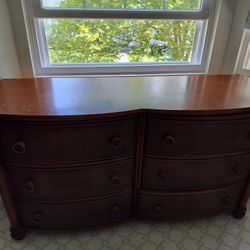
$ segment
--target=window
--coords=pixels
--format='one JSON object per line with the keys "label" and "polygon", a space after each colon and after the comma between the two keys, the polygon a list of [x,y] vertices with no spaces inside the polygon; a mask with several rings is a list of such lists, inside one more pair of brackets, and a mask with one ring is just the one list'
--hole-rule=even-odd
{"label": "window", "polygon": [[243,40],[245,43],[246,48],[246,52],[244,58],[242,66],[242,73],[244,73],[249,76],[250,76],[250,11],[249,13],[245,27],[244,35],[243,36]]}
{"label": "window", "polygon": [[244,74],[250,77],[250,11],[249,13],[245,27],[242,38],[239,51],[238,56],[235,67],[234,73],[239,73]]}
{"label": "window", "polygon": [[243,70],[247,70],[250,71],[250,42],[249,40],[246,53],[243,63],[243,68],[242,66]]}
{"label": "window", "polygon": [[100,74],[118,74],[184,72],[204,72],[206,61],[208,42],[208,33],[211,22],[213,0],[92,0],[23,0],[24,11],[26,18],[26,26],[29,38],[30,47],[35,75]]}

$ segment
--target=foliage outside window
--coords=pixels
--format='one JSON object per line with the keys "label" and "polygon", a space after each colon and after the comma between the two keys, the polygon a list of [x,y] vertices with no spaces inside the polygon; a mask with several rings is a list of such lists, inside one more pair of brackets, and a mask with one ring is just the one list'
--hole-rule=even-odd
{"label": "foliage outside window", "polygon": [[155,20],[100,20],[59,19],[45,21],[45,27],[48,43],[50,64],[61,63],[118,62],[190,62],[192,49],[196,27],[196,22],[188,20],[177,21]]}

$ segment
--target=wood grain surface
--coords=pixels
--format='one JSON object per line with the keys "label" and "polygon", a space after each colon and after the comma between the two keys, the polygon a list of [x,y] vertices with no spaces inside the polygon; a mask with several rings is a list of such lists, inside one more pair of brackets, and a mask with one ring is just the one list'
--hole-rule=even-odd
{"label": "wood grain surface", "polygon": [[247,77],[239,75],[219,75],[215,76],[201,75],[191,75],[187,76],[135,77],[113,77],[91,78],[46,78],[24,79],[9,79],[0,81],[0,114],[5,115],[40,116],[59,116],[92,115],[147,109],[152,110],[187,111],[211,111],[225,110],[250,109],[250,82]]}

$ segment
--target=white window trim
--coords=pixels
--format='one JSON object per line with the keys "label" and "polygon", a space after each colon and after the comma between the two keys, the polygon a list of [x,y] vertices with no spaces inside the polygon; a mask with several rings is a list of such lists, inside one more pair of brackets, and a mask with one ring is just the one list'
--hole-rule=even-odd
{"label": "white window trim", "polygon": [[[22,0],[23,11],[25,18],[25,22],[31,55],[33,70],[35,76],[46,76],[89,75],[103,75],[122,74],[126,75],[137,74],[166,74],[170,73],[174,74],[183,73],[207,73],[209,52],[209,45],[211,41],[210,35],[214,9],[216,0],[203,0],[203,9],[195,11],[127,11],[131,18],[141,18],[141,15],[147,13],[147,18],[162,19],[164,17],[168,19],[203,19],[204,24],[201,29],[198,29],[200,35],[196,34],[200,39],[199,43],[197,39],[193,46],[197,49],[192,50],[198,53],[191,57],[196,59],[188,63],[123,63],[110,63],[106,64],[100,63],[53,65],[48,65],[48,52],[46,40],[43,27],[41,29],[41,24],[37,18],[47,17],[48,18],[65,18],[70,17],[81,18],[87,15],[91,17],[98,15],[98,17],[110,15],[113,17],[124,18],[121,14],[125,11],[115,10],[97,10],[85,11],[77,9],[60,9],[40,8],[40,0]],[[157,12],[157,17],[154,15]]]}
{"label": "white window trim", "polygon": [[234,70],[234,73],[238,73],[250,76],[250,68],[249,66],[249,70],[247,66],[250,64],[250,29],[245,29],[243,35],[242,39],[238,56],[236,63],[236,66]]}

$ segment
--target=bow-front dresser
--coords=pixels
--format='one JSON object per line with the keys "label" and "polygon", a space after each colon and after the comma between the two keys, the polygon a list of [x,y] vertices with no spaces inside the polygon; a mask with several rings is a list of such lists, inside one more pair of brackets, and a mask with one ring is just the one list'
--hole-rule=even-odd
{"label": "bow-front dresser", "polygon": [[18,240],[23,238],[26,230],[64,230],[97,228],[122,222],[133,218],[166,221],[190,220],[212,216],[224,212],[231,212],[236,219],[244,216],[250,191],[249,177],[250,169],[250,82],[247,77],[236,75],[209,76],[205,75],[182,76],[61,78],[10,79],[0,81],[0,184],[2,198],[11,224],[10,231],[13,238]]}

